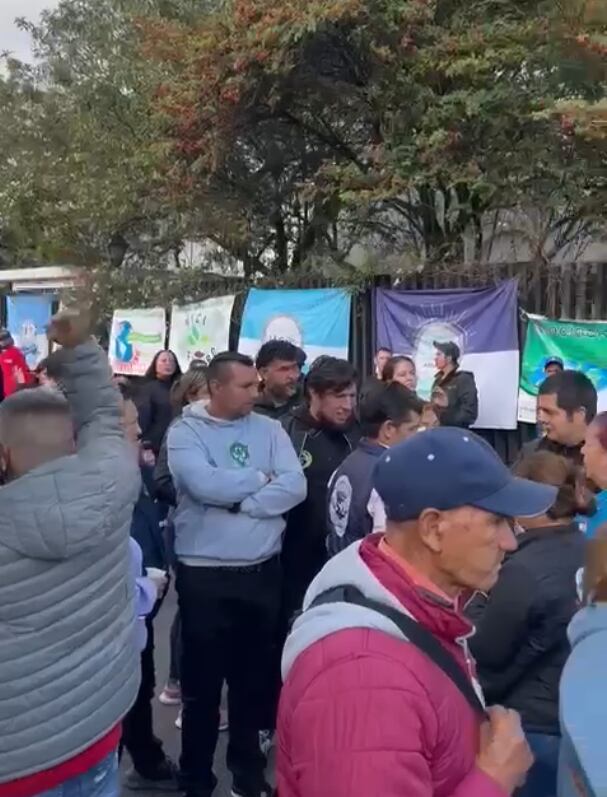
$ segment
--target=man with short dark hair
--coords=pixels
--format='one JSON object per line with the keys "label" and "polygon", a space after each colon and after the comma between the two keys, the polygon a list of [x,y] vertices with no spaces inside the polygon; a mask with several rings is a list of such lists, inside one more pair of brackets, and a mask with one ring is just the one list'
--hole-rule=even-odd
{"label": "man with short dark hair", "polygon": [[559,357],[555,356],[550,356],[546,361],[544,365],[544,372],[548,378],[549,377],[564,371],[564,364],[563,360]]}
{"label": "man with short dark hair", "polygon": [[350,454],[332,476],[329,486],[327,521],[327,549],[329,556],[334,556],[353,542],[368,535],[385,529],[385,512],[383,504],[372,484],[375,466],[385,450],[406,439],[418,431],[424,404],[412,391],[395,382],[390,384],[380,383],[370,388],[361,401],[359,415],[363,437],[355,451]]}
{"label": "man with short dark hair", "polygon": [[278,723],[277,785],[280,797],[504,797],[515,794],[533,761],[517,712],[500,707],[485,708],[466,640],[475,630],[460,611],[467,592],[492,589],[505,556],[517,548],[511,518],[540,515],[555,502],[556,488],[513,477],[489,445],[467,429],[439,428],[414,435],[384,453],[375,469],[374,486],[386,506],[386,534],[371,535],[349,546],[328,562],[308,589],[302,613],[295,621],[283,652],[282,667],[284,681]]}
{"label": "man with short dark hair", "polygon": [[305,403],[282,421],[304,470],[308,485],[307,499],[289,513],[282,554],[284,572],[283,611],[285,620],[300,608],[307,586],[327,560],[326,539],[326,508],[328,484],[331,476],[356,446],[360,438],[360,429],[355,417],[357,398],[357,377],[355,369],[348,361],[324,355],[312,364],[305,381]]}
{"label": "man with short dark hair", "polygon": [[435,363],[437,370],[432,389],[432,402],[442,426],[454,426],[464,428],[468,428],[476,422],[478,415],[478,394],[473,372],[459,370],[459,364],[461,353],[457,344],[451,341],[447,342],[440,342],[434,341],[434,346],[436,350]]}
{"label": "man with short dark hair", "polygon": [[139,657],[135,637],[135,599],[129,552],[129,527],[140,484],[138,464],[122,431],[117,390],[111,385],[107,356],[88,336],[86,320],[66,311],[52,321],[49,336],[63,347],[49,358],[49,374],[60,382],[65,395],[45,387],[14,393],[0,405],[0,464],[4,483],[0,490],[0,711],[0,796],[23,797],[56,792],[114,795],[119,793],[117,754],[122,720],[136,698],[139,684]]}
{"label": "man with short dark hair", "polygon": [[539,388],[537,408],[537,418],[543,432],[543,437],[532,441],[522,448],[521,458],[535,451],[550,451],[572,460],[577,464],[582,464],[581,449],[584,443],[587,427],[595,417],[597,410],[597,391],[590,379],[582,372],[571,370],[565,370],[548,377]]}
{"label": "man with short dark hair", "polygon": [[388,347],[380,347],[377,351],[374,358],[374,374],[377,380],[382,380],[383,370],[387,362],[392,357],[393,353]]}
{"label": "man with short dark hair", "polygon": [[217,783],[212,766],[218,734],[221,690],[225,679],[229,692],[229,725],[228,766],[233,775],[233,797],[269,797],[270,789],[264,778],[265,759],[259,747],[258,731],[266,726],[273,681],[272,663],[280,606],[281,572],[279,557],[285,523],[283,516],[306,497],[306,483],[299,462],[286,434],[278,422],[252,412],[257,395],[258,377],[251,358],[226,351],[212,359],[207,372],[210,400],[206,407],[197,401],[184,409],[183,415],[170,426],[167,439],[168,461],[177,494],[177,506],[174,518],[177,564],[177,588],[182,625],[182,662],[181,683],[183,703],[181,770],[186,797],[211,797]]}
{"label": "man with short dark hair", "polygon": [[269,340],[261,347],[256,357],[256,366],[260,379],[260,392],[255,404],[255,412],[267,416],[279,421],[301,402],[301,372],[306,359],[306,354],[302,349],[285,340]]}

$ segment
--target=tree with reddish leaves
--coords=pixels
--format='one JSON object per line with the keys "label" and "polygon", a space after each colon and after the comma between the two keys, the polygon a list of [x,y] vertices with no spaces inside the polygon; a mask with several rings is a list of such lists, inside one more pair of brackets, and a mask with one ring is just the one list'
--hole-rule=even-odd
{"label": "tree with reddish leaves", "polygon": [[210,241],[231,259],[243,262],[246,274],[285,274],[303,269],[352,276],[353,262],[360,271],[442,262],[451,268],[466,259],[490,260],[492,241],[530,217],[529,256],[550,259],[601,222],[606,197],[602,121],[606,91],[602,0],[301,0],[66,0],[33,30],[41,60],[35,71],[20,68],[0,84],[0,147],[8,156],[0,164],[0,216],[4,240],[46,255],[69,252],[90,262],[102,261],[107,242],[117,230],[144,261],[161,262],[185,240]]}
{"label": "tree with reddish leaves", "polygon": [[[409,251],[421,261],[461,262],[470,241],[477,258],[486,255],[487,220],[498,226],[499,214],[540,208],[547,216],[546,239],[552,227],[564,234],[563,243],[593,226],[596,201],[603,190],[594,178],[593,153],[573,151],[554,112],[571,95],[592,103],[606,93],[605,75],[597,76],[582,50],[590,5],[581,2],[575,14],[564,12],[554,0],[478,0],[464,4],[450,0],[295,0],[281,5],[269,0],[237,0],[200,27],[140,20],[146,55],[171,66],[169,78],[156,96],[155,107],[162,118],[176,178],[190,177],[188,200],[218,209],[210,214],[224,243],[240,253],[250,272],[273,269],[280,274],[321,257],[343,262],[353,243],[368,243],[382,254]],[[540,244],[536,255],[547,256]]]}

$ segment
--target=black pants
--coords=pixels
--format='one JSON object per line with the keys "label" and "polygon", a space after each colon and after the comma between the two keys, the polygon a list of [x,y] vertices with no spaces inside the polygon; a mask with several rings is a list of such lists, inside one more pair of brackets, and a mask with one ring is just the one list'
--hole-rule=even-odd
{"label": "black pants", "polygon": [[260,565],[246,568],[212,568],[177,565],[177,583],[182,629],[182,654],[181,677],[183,712],[181,769],[184,787],[194,792],[212,788],[215,783],[212,767],[218,735],[221,692],[224,679],[228,687],[229,736],[227,764],[238,784],[253,789],[260,784],[266,763],[259,747],[258,732],[264,725],[272,695],[272,650],[278,622],[281,586],[281,565],[277,557]]}
{"label": "black pants", "polygon": [[181,679],[180,676],[181,654],[181,620],[179,610],[177,608],[170,630],[170,654],[169,681],[173,683],[179,683]]}
{"label": "black pants", "polygon": [[158,768],[166,760],[161,741],[153,734],[152,702],[154,697],[155,687],[154,640],[153,617],[146,618],[147,638],[146,646],[141,655],[141,682],[136,701],[124,719],[122,726],[122,745],[129,753],[136,771],[144,777],[153,777]]}

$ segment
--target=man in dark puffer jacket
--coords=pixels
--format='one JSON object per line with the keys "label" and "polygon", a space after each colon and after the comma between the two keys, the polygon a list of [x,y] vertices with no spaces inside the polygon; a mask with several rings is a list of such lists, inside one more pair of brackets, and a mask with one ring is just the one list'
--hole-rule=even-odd
{"label": "man in dark puffer jacket", "polygon": [[66,397],[46,387],[23,391],[7,398],[0,407],[0,434],[2,469],[7,483],[0,488],[0,791],[1,797],[32,797],[67,783],[76,791],[118,793],[117,749],[121,722],[136,697],[139,685],[139,657],[135,637],[135,603],[129,551],[129,526],[140,486],[139,467],[121,428],[119,396],[110,382],[107,356],[88,336],[88,325],[75,313],[63,313],[52,322],[50,336],[64,347],[49,358],[49,373],[60,382]]}

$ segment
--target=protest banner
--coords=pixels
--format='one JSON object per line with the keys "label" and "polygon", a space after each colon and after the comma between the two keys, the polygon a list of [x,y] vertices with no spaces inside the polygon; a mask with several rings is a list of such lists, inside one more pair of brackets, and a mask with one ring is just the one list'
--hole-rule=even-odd
{"label": "protest banner", "polygon": [[28,366],[31,370],[43,359],[48,355],[49,350],[47,334],[47,328],[52,315],[53,296],[48,294],[35,295],[27,294],[22,294],[7,297],[7,326],[17,346],[24,354]]}
{"label": "protest banner", "polygon": [[563,362],[564,368],[581,371],[589,377],[597,389],[599,410],[607,410],[607,359],[604,354],[607,343],[607,322],[563,321],[551,320],[540,316],[528,315],[526,336],[522,362],[518,407],[518,417],[521,422],[535,423],[537,396],[539,387],[546,377],[544,369],[547,361],[552,357],[559,357]]}
{"label": "protest banner", "polygon": [[376,336],[377,347],[385,346],[394,352],[411,356],[416,365],[418,377],[418,395],[427,400],[430,396],[432,383],[436,373],[434,342],[456,342],[462,353],[460,368],[474,373],[479,396],[479,416],[476,424],[477,428],[506,429],[516,428],[519,357],[517,326],[517,281],[507,281],[495,287],[476,290],[403,291],[377,288],[375,296]]}
{"label": "protest banner", "polygon": [[166,327],[165,311],[162,307],[150,309],[119,309],[114,311],[109,346],[109,357],[113,373],[125,375],[144,376],[156,353],[165,347]]}
{"label": "protest banner", "polygon": [[285,339],[302,348],[306,353],[308,367],[322,354],[346,359],[348,354],[351,301],[351,295],[346,289],[291,289],[251,289],[248,294],[244,310],[240,333],[239,352],[255,357],[262,344],[272,339]]}
{"label": "protest banner", "polygon": [[200,302],[180,306],[174,305],[172,309],[169,342],[169,347],[176,355],[182,370],[186,371],[192,360],[201,360],[207,363],[218,353],[228,349],[231,318],[235,295],[225,295],[210,298]]}

